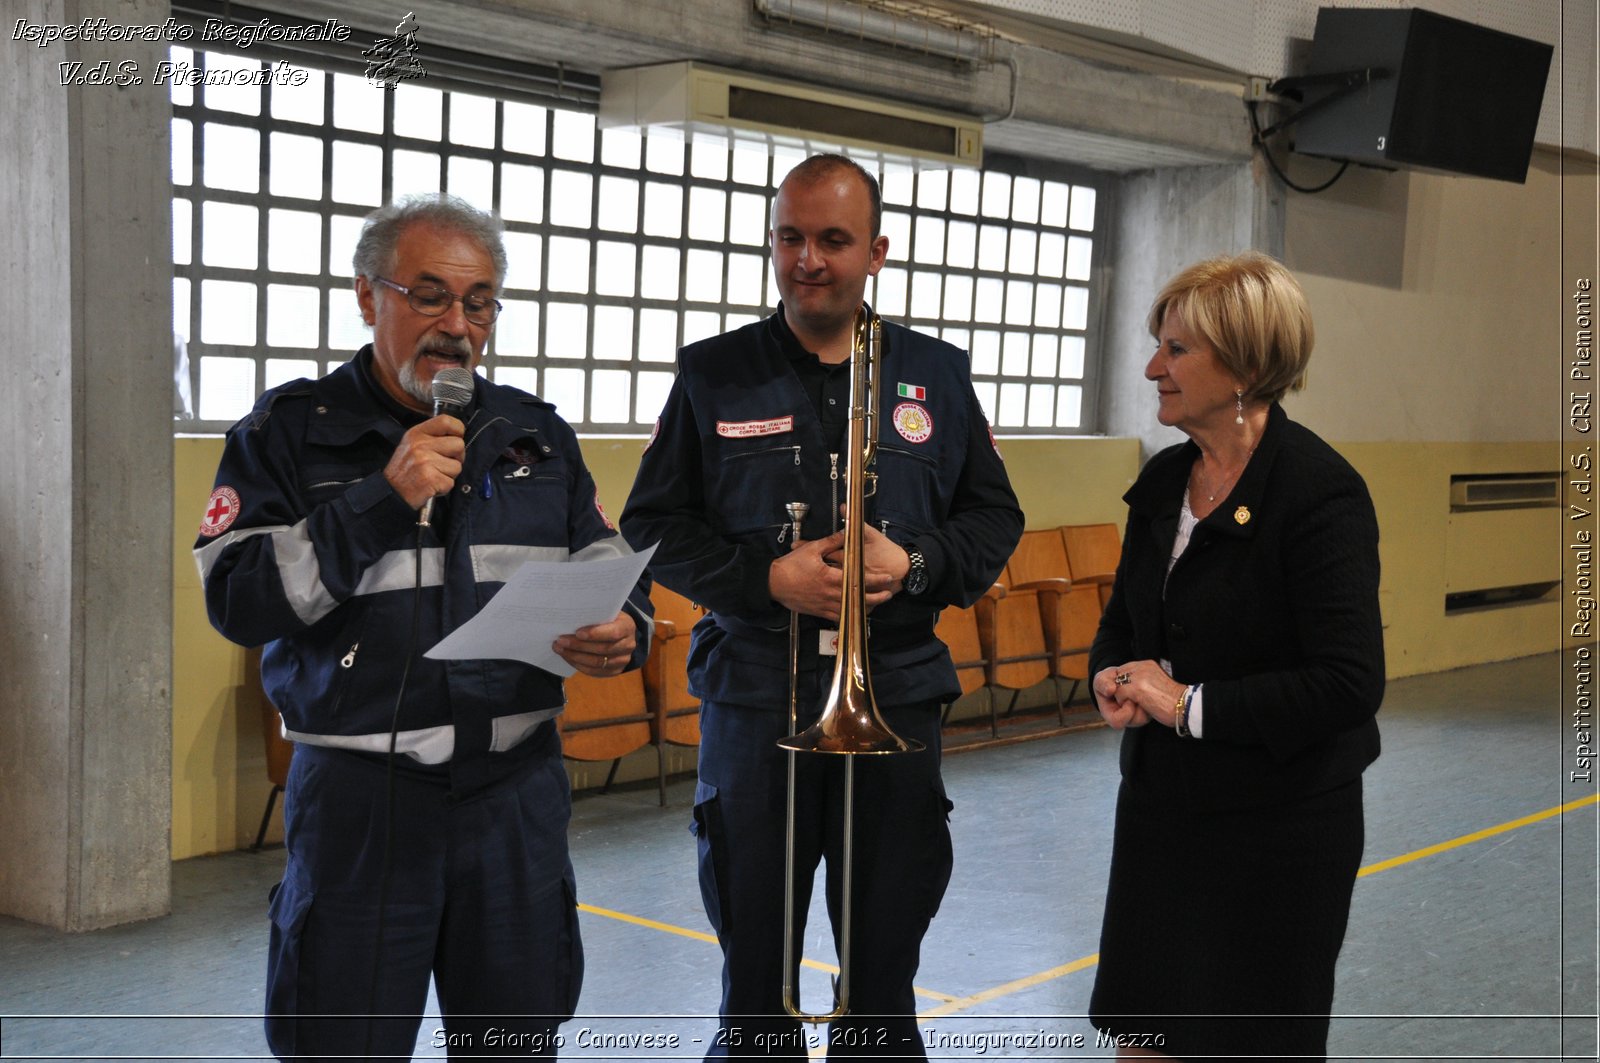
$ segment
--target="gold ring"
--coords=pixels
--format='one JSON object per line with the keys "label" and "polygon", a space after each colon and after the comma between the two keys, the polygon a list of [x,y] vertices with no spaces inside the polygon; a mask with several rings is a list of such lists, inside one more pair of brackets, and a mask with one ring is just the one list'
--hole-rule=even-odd
{"label": "gold ring", "polygon": [[1120,686],[1125,685],[1131,682],[1131,673],[1123,672],[1115,675],[1115,683]]}

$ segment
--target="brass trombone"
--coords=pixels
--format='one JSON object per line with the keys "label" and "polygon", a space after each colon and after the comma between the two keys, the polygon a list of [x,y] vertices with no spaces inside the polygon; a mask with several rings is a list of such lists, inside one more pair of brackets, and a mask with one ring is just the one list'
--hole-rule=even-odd
{"label": "brass trombone", "polygon": [[[842,566],[843,581],[837,657],[832,681],[820,718],[810,727],[777,743],[789,751],[784,906],[783,999],[788,1014],[806,1023],[828,1022],[848,1013],[853,881],[853,756],[921,751],[922,743],[901,738],[886,726],[873,699],[868,661],[865,599],[863,514],[868,482],[877,476],[867,470],[874,460],[877,437],[877,377],[882,347],[881,321],[863,307],[854,322],[846,478],[847,516]],[[832,1011],[810,1014],[800,1008],[796,988],[793,922],[797,752],[845,754],[839,964]],[[789,720],[791,733],[797,728],[797,708],[799,613],[790,612],[790,677]],[[801,523],[809,507],[802,503],[790,503],[791,543],[799,538]]]}

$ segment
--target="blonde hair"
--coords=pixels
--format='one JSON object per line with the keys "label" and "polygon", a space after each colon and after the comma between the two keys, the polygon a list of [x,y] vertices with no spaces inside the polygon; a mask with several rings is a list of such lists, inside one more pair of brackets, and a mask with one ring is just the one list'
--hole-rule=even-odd
{"label": "blonde hair", "polygon": [[1187,327],[1211,347],[1222,365],[1248,386],[1244,397],[1271,403],[1304,386],[1307,366],[1314,342],[1314,331],[1309,308],[1299,283],[1281,263],[1257,251],[1218,257],[1194,263],[1167,282],[1154,301],[1146,324],[1155,337],[1169,312],[1177,312]]}

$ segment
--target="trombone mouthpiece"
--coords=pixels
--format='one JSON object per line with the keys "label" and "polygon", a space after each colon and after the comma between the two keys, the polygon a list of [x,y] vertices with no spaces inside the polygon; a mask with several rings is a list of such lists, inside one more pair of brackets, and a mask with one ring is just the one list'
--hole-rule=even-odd
{"label": "trombone mouthpiece", "polygon": [[797,523],[803,520],[809,511],[809,504],[804,502],[790,502],[784,506],[792,522]]}

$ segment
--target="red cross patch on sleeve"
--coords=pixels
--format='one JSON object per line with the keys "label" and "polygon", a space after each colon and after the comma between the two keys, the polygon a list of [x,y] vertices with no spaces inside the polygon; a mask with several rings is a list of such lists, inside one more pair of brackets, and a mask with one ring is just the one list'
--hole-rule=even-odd
{"label": "red cross patch on sleeve", "polygon": [[235,521],[239,513],[241,504],[239,494],[229,486],[219,486],[213,492],[207,502],[199,528],[199,534],[206,537],[215,537],[226,531]]}

